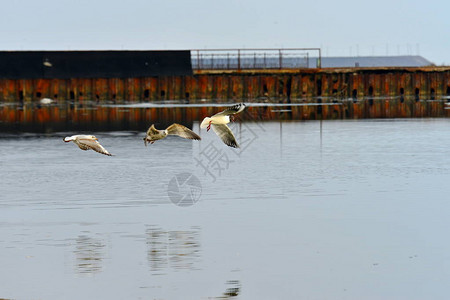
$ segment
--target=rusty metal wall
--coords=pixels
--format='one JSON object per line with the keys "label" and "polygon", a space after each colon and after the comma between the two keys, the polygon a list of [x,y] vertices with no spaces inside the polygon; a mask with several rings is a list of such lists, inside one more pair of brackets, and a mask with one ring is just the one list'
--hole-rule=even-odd
{"label": "rusty metal wall", "polygon": [[220,102],[242,99],[251,101],[266,97],[281,99],[297,99],[317,97],[333,97],[339,99],[351,98],[409,96],[433,100],[443,96],[448,96],[450,89],[450,68],[425,68],[411,69],[376,69],[372,70],[330,69],[315,69],[315,71],[291,72],[249,72],[209,73],[199,72],[193,75],[183,76],[167,76],[132,78],[53,79],[0,79],[0,102],[31,102],[46,98],[57,100],[65,100],[78,101],[92,100],[101,102],[110,101],[135,101],[140,102],[170,100],[190,100],[194,101],[203,99],[214,100]]}

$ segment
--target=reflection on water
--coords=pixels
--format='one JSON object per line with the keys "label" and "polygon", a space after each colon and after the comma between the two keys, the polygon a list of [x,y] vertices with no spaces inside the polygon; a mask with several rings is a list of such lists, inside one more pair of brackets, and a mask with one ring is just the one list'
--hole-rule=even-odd
{"label": "reflection on water", "polygon": [[81,235],[76,238],[75,243],[75,247],[74,252],[76,259],[76,272],[80,274],[87,274],[91,275],[100,272],[102,269],[102,262],[104,258],[105,245],[101,239],[95,238],[90,237],[85,235]]}
{"label": "reflection on water", "polygon": [[241,284],[239,280],[230,280],[225,284],[227,284],[227,288],[224,294],[224,296],[229,297],[233,297],[238,296],[241,290]]}
{"label": "reflection on water", "polygon": [[241,282],[238,280],[229,280],[227,281],[226,282],[226,289],[224,293],[220,296],[216,297],[209,297],[209,299],[223,300],[228,299],[239,299],[234,297],[236,297],[240,295],[242,287]]}
{"label": "reflection on water", "polygon": [[160,274],[166,273],[169,269],[174,270],[194,270],[199,268],[195,264],[199,262],[201,256],[200,249],[200,228],[192,228],[192,230],[182,231],[178,230],[172,231],[163,230],[155,226],[149,226],[146,231],[148,251],[148,259],[151,271]]}
{"label": "reflection on water", "polygon": [[[450,180],[450,122],[446,119],[400,120],[328,121],[318,122],[247,122],[230,124],[242,149],[227,148],[214,132],[199,131],[196,123],[194,129],[203,139],[194,142],[172,136],[146,148],[142,142],[143,132],[99,132],[94,134],[117,156],[109,157],[67,146],[61,139],[68,133],[45,135],[0,135],[0,297],[12,299],[287,299],[366,299],[369,294],[374,299],[448,299],[447,280],[450,276],[448,253],[450,242],[445,238],[445,229],[450,227],[449,187],[445,183]],[[201,197],[192,206],[177,206],[169,199],[170,181],[179,173],[191,173],[201,182]],[[210,168],[207,173],[197,161]]]}

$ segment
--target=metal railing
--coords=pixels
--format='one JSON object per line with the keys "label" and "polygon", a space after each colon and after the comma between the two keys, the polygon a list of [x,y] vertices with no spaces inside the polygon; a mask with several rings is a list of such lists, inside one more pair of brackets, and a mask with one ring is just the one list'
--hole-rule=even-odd
{"label": "metal railing", "polygon": [[321,48],[294,48],[274,49],[268,48],[266,49],[215,49],[191,50],[191,62],[194,70],[203,70],[207,69],[216,70],[222,69],[227,70],[256,69],[288,69],[311,68],[321,68]]}

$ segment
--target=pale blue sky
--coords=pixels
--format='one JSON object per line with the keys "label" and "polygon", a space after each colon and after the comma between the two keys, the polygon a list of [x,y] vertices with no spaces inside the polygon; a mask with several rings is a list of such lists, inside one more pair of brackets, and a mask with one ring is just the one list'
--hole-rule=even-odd
{"label": "pale blue sky", "polygon": [[283,0],[274,1],[260,0],[241,1],[235,0],[194,0],[190,1],[170,0],[131,0],[127,1],[85,0],[70,1],[66,0],[26,0],[22,1],[2,1],[2,14],[0,18],[1,50],[156,50],[179,49],[232,48],[288,48],[321,47],[324,56],[393,55],[419,54],[438,65],[450,65],[450,0],[411,1],[401,0],[380,0],[376,1],[350,0],[293,1]]}

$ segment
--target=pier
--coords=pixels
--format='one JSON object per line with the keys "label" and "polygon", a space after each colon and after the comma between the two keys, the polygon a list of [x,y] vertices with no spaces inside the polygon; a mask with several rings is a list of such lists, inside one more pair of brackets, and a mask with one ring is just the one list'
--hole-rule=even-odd
{"label": "pier", "polygon": [[[319,68],[312,66],[302,68],[242,69],[192,68],[190,63],[180,69],[169,67],[178,74],[170,75],[166,73],[158,75],[151,73],[154,69],[149,68],[149,74],[142,73],[138,76],[130,76],[134,71],[129,69],[127,76],[119,76],[112,71],[108,76],[71,78],[70,74],[56,78],[38,78],[40,74],[52,77],[49,72],[45,73],[35,72],[34,78],[0,78],[0,130],[42,131],[94,129],[105,130],[141,130],[151,123],[168,123],[174,121],[190,123],[216,111],[220,108],[236,102],[245,102],[250,107],[241,119],[270,120],[312,120],[343,119],[448,117],[450,113],[446,108],[450,98],[450,67],[434,67]],[[176,59],[186,59],[186,53],[180,52]],[[43,69],[52,64],[52,60],[44,61]],[[154,65],[159,65],[156,58]],[[143,58],[143,64],[148,62]]]}

